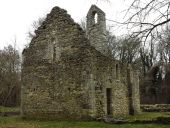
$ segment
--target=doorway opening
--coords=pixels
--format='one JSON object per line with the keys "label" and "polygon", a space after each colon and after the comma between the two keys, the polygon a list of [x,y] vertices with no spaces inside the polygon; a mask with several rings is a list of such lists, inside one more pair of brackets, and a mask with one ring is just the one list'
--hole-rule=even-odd
{"label": "doorway opening", "polygon": [[112,113],[112,105],[111,107],[112,101],[112,97],[111,99],[112,93],[112,89],[111,88],[107,88],[106,90],[106,94],[107,104],[107,115],[111,115]]}

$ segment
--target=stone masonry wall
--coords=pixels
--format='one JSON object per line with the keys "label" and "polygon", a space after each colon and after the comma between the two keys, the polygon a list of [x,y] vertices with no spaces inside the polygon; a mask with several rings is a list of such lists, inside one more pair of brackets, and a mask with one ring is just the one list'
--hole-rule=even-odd
{"label": "stone masonry wall", "polygon": [[[111,89],[111,116],[116,117],[121,116],[127,116],[129,113],[128,90],[127,85],[123,83],[124,76],[120,73],[120,69],[117,70],[119,71],[116,71],[116,65],[119,65],[119,62],[111,59],[111,58],[103,56],[97,56],[97,61],[95,66],[96,70],[96,74],[94,74],[95,80],[96,86],[95,84],[96,98],[96,105],[97,117],[107,116],[107,98],[106,89]],[[118,73],[117,75],[116,72]],[[101,104],[103,105],[100,105]]]}
{"label": "stone masonry wall", "polygon": [[[98,7],[94,5],[92,5],[87,15],[87,34],[89,41],[90,39],[90,44],[95,47],[95,49],[102,53],[103,54],[107,56],[108,54],[108,47],[106,37],[106,24],[105,13],[100,9]],[[95,17],[95,14],[97,16]],[[97,18],[98,19],[94,19],[96,18]],[[96,20],[98,21],[95,21]]]}
{"label": "stone masonry wall", "polygon": [[[91,100],[93,108],[91,114],[97,118],[101,117],[105,118],[108,114],[107,113],[107,104],[106,89],[111,89],[111,113],[113,113],[109,116],[118,117],[122,117],[129,115],[129,110],[130,104],[129,100],[132,99],[132,103],[131,103],[133,108],[134,114],[136,114],[140,113],[140,109],[139,90],[139,81],[138,74],[131,69],[130,70],[131,75],[127,73],[129,69],[126,65],[120,66],[120,65],[119,61],[114,60],[110,58],[95,52],[96,53],[93,53],[94,58],[92,60],[92,71],[90,75],[91,86],[92,86]],[[131,85],[132,92],[129,92],[128,80],[127,75],[129,76],[131,82],[130,87]],[[132,93],[131,97],[129,97],[129,93]],[[118,69],[116,69],[116,68],[118,64]]]}
{"label": "stone masonry wall", "polygon": [[140,100],[139,85],[139,76],[137,71],[131,71],[132,77],[131,75],[132,85],[132,97],[134,112],[134,114],[139,114],[141,112],[140,109]]}
{"label": "stone masonry wall", "polygon": [[70,118],[82,118],[87,115],[88,115],[86,110],[89,106],[88,99],[88,88],[84,85],[86,77],[82,77],[82,72],[88,68],[89,68],[88,59],[88,50],[89,44],[86,38],[85,39],[85,34],[78,24],[74,23],[74,22],[66,12],[65,10],[56,7],[52,9],[51,14],[48,14],[46,19],[43,23],[41,27],[36,31],[36,36],[30,44],[29,48],[25,50],[23,54],[24,58],[22,73],[22,79],[23,83],[22,90],[22,112],[23,116],[29,117],[39,117]]}

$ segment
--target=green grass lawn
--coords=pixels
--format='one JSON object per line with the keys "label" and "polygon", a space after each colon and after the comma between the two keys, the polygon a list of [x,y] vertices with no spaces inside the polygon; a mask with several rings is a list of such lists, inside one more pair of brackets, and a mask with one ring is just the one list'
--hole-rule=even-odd
{"label": "green grass lawn", "polygon": [[98,122],[92,121],[93,122],[76,121],[48,121],[28,120],[23,120],[19,117],[0,117],[0,128],[170,128],[170,125],[158,124],[124,124],[120,125],[112,124],[107,124],[102,122]]}
{"label": "green grass lawn", "polygon": [[[30,120],[24,120],[18,116],[2,117],[0,115],[0,128],[170,128],[170,124],[167,125],[163,124],[124,124],[120,125],[104,123],[105,122],[97,122],[93,121],[89,122],[81,121],[48,121]],[[138,120],[153,120],[159,117],[170,117],[170,112],[142,112],[141,114],[133,116],[129,116],[127,119],[132,122]],[[19,107],[4,107],[0,106],[0,112],[17,112],[19,111]]]}
{"label": "green grass lawn", "polygon": [[0,112],[19,112],[20,111],[20,107],[8,107],[0,106]]}
{"label": "green grass lawn", "polygon": [[143,113],[134,116],[130,116],[126,119],[132,120],[130,121],[141,120],[154,120],[159,117],[169,117],[170,119],[170,112],[141,112]]}

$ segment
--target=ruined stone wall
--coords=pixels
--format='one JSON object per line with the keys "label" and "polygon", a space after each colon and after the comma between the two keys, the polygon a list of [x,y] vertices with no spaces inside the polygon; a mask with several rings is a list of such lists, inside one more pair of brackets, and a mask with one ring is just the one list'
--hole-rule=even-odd
{"label": "ruined stone wall", "polygon": [[[93,64],[94,64],[92,73],[93,83],[94,87],[93,87],[95,94],[93,97],[94,101],[93,100],[94,108],[93,115],[95,115],[97,119],[98,118],[109,116],[116,117],[123,117],[129,115],[129,101],[128,92],[126,68],[125,69],[124,71],[120,69],[119,65],[119,61],[117,61],[105,56],[98,53],[96,58],[93,59]],[[108,114],[107,109],[107,96],[106,91],[107,89],[111,89],[111,99],[110,114]]]}
{"label": "ruined stone wall", "polygon": [[[91,76],[91,80],[94,84],[91,84],[93,90],[92,99],[93,109],[92,113],[96,118],[109,116],[116,117],[124,117],[130,114],[130,106],[132,106],[133,112],[133,114],[139,114],[140,112],[140,104],[139,83],[139,76],[137,71],[135,71],[130,67],[125,65],[121,65],[119,61],[113,60],[113,59],[100,54],[101,53],[97,53],[97,54],[93,59],[93,68]],[[107,95],[106,91],[107,89],[111,89],[111,99],[110,114],[108,114],[107,105]]]}
{"label": "ruined stone wall", "polygon": [[88,115],[88,111],[85,110],[89,108],[88,98],[89,100],[88,94],[88,86],[84,85],[87,75],[82,73],[88,72],[90,67],[88,63],[89,59],[88,55],[89,51],[88,51],[87,47],[90,47],[84,33],[78,24],[74,23],[74,22],[66,12],[65,10],[56,7],[52,9],[51,14],[48,14],[46,19],[43,23],[41,27],[36,31],[36,36],[30,44],[29,48],[25,50],[23,54],[24,58],[22,74],[22,80],[23,84],[22,89],[22,112],[23,116],[29,117],[39,117],[70,118],[82,118],[87,115]]}
{"label": "ruined stone wall", "polygon": [[148,104],[142,104],[141,106],[141,110],[144,112],[170,112],[170,104],[152,104],[154,105]]}
{"label": "ruined stone wall", "polygon": [[[107,60],[102,61],[102,57],[97,57],[100,58],[99,64],[103,64],[102,66],[98,68],[98,72],[99,76],[96,78],[101,78],[97,82],[99,85],[100,83],[103,88],[103,89],[96,91],[101,93],[104,95],[104,100],[102,101],[106,104],[103,104],[104,112],[102,113],[107,113],[106,110],[107,107],[106,102],[106,90],[107,88],[111,88],[112,92],[112,112],[114,116],[127,115],[128,112],[129,114],[130,103],[132,106],[132,108],[135,113],[138,113],[140,110],[139,89],[139,79],[137,74],[133,75],[133,71],[134,70],[130,69],[131,73],[128,74],[127,69],[128,71],[128,67],[124,65],[123,70],[116,71],[116,66],[120,65],[116,63],[111,59],[110,59],[103,57]],[[105,13],[95,5],[92,5],[87,15],[87,27],[86,25],[87,31],[87,36],[89,40],[91,45],[98,51],[102,53],[103,55],[108,56],[109,50],[108,52],[108,48],[106,36],[106,24]],[[107,82],[109,81],[113,81],[111,83]],[[131,94],[130,98],[129,99],[129,94]],[[129,88],[130,85],[131,91]],[[128,75],[130,75],[128,79]],[[128,83],[129,83],[129,86],[128,87]],[[128,81],[129,80],[130,84]]]}
{"label": "ruined stone wall", "polygon": [[140,98],[139,83],[139,76],[138,71],[133,71],[131,68],[131,75],[132,89],[132,103],[134,111],[134,114],[139,114],[141,112],[140,109]]}

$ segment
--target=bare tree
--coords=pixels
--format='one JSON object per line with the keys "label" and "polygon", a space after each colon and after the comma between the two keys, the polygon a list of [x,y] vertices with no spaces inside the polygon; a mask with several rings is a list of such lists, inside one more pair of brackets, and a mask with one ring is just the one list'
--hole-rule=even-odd
{"label": "bare tree", "polygon": [[0,88],[1,88],[0,95],[0,104],[6,106],[10,106],[19,104],[19,100],[20,82],[20,58],[18,50],[15,49],[15,46],[9,45],[9,46],[4,48],[4,49],[0,51],[0,81],[1,79]]}
{"label": "bare tree", "polygon": [[117,58],[117,54],[118,50],[117,52],[118,42],[115,40],[117,39],[115,35],[114,36],[110,30],[110,28],[107,28],[106,35],[107,39],[106,37],[107,41],[107,42],[109,53],[108,52],[109,56],[113,57],[115,60]]}
{"label": "bare tree", "polygon": [[28,33],[28,38],[31,39],[36,36],[35,34],[35,30],[39,29],[37,28],[40,27],[45,19],[45,17],[43,17],[39,18],[37,19],[39,20],[33,21],[32,26],[32,32],[31,29]]}
{"label": "bare tree", "polygon": [[113,36],[108,35],[111,37],[108,38],[109,48],[111,49],[112,57],[119,60],[123,63],[125,63],[134,64],[136,60],[137,58],[138,60],[140,53],[139,55],[139,50],[141,45],[141,41],[138,39],[137,38],[135,39],[127,37],[122,37],[120,38]]}
{"label": "bare tree", "polygon": [[96,5],[99,1],[106,2],[110,3],[110,0],[96,0]]}
{"label": "bare tree", "polygon": [[85,17],[81,19],[80,23],[79,23],[83,30],[86,32],[86,18]]}
{"label": "bare tree", "polygon": [[170,31],[168,27],[166,27],[168,28],[164,31],[162,33],[159,37],[159,42],[157,47],[157,51],[159,54],[160,59],[159,57],[159,59],[163,62],[167,63],[165,64],[170,63]]}
{"label": "bare tree", "polygon": [[123,23],[128,25],[128,29],[131,30],[133,38],[137,36],[143,38],[144,42],[145,41],[147,40],[149,36],[153,36],[154,34],[158,35],[161,30],[166,24],[170,22],[170,16],[169,18],[170,12],[170,1],[168,0],[133,0],[133,1],[130,6],[127,10],[125,17],[127,17],[126,21]]}

